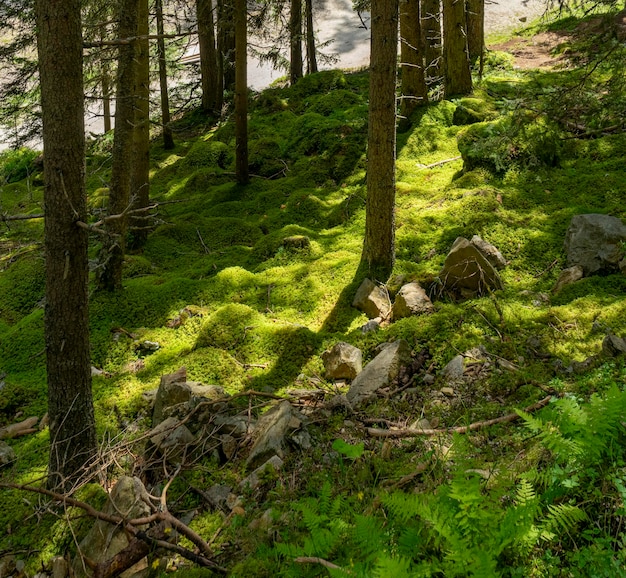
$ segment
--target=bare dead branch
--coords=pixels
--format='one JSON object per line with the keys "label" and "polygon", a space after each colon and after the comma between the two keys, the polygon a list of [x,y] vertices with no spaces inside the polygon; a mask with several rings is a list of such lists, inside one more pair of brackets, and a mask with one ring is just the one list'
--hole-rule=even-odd
{"label": "bare dead branch", "polygon": [[[376,428],[367,428],[368,433],[374,437],[389,438],[402,438],[422,436],[431,436],[456,433],[463,434],[478,430],[494,425],[516,421],[520,416],[516,413],[512,413],[501,417],[479,422],[475,422],[470,425],[446,428],[434,429],[414,429],[410,428],[393,430],[384,430]],[[523,412],[530,413],[536,411],[548,405],[554,396],[550,395],[536,403],[524,408]]]}

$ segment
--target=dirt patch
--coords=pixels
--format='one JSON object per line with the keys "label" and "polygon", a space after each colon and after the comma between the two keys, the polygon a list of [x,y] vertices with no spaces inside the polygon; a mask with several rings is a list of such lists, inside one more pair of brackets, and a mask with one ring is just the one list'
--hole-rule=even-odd
{"label": "dirt patch", "polygon": [[558,65],[563,65],[567,62],[565,56],[561,54],[556,54],[557,49],[569,40],[569,36],[563,33],[551,32],[543,32],[530,38],[526,37],[515,36],[506,42],[490,46],[489,49],[507,52],[514,56],[514,67],[518,69],[529,69],[552,68]]}

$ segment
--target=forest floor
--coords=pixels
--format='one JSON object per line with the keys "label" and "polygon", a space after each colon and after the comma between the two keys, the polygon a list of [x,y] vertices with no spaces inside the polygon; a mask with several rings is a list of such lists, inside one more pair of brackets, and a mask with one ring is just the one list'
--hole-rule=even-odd
{"label": "forest floor", "polygon": [[[392,298],[404,282],[418,282],[433,300],[432,314],[402,318],[368,333],[361,331],[369,318],[351,305],[358,286],[366,202],[367,72],[326,71],[304,78],[292,87],[274,87],[254,95],[249,108],[251,183],[243,188],[234,182],[234,128],[228,117],[218,123],[196,111],[176,122],[176,149],[165,152],[156,137],[151,152],[151,199],[161,204],[144,251],[126,256],[123,291],[113,294],[91,291],[90,312],[94,402],[103,458],[100,481],[82,487],[75,496],[100,509],[113,485],[124,475],[137,475],[171,512],[201,538],[193,544],[180,536],[176,544],[191,551],[200,543],[216,565],[233,577],[313,576],[412,577],[626,577],[626,363],[624,357],[601,354],[606,335],[626,333],[626,275],[616,272],[586,277],[555,292],[555,284],[567,261],[562,245],[572,216],[600,212],[626,220],[626,136],[623,131],[623,47],[611,13],[597,29],[591,16],[573,15],[537,25],[489,48],[483,77],[469,97],[435,102],[415,112],[406,131],[398,133],[396,204],[396,266],[385,286]],[[41,219],[4,223],[0,235],[0,429],[46,412],[43,324],[44,269]],[[0,559],[24,562],[28,577],[42,571],[48,577],[54,557],[73,556],[93,520],[50,499],[4,487],[0,489]],[[228,414],[205,412],[189,452],[171,462],[144,440],[154,436],[151,401],[162,377],[185,367],[188,381],[214,386],[220,398],[203,404]],[[366,368],[387,343],[405,340],[412,354],[406,370],[376,397],[357,409],[340,404],[349,383],[326,377],[323,353],[341,341],[361,349]],[[479,235],[497,247],[506,259],[501,290],[464,300],[442,290],[439,274],[455,238]],[[246,484],[254,435],[249,429],[279,401],[297,408],[296,435],[282,448],[283,467],[265,470],[254,486]],[[1,157],[1,175],[18,175],[0,188],[2,214],[39,214],[43,191],[31,151]],[[45,477],[49,442],[46,426],[6,442],[17,457],[0,470],[0,484],[37,484]],[[106,204],[111,164],[111,140],[92,142],[87,159],[88,204],[95,223]],[[156,575],[214,576],[221,570],[195,567],[177,554],[159,552],[154,560]],[[448,380],[444,369],[461,354],[463,365],[455,383]],[[479,122],[465,126],[454,120],[465,109]],[[93,237],[89,249],[95,266],[100,239]]]}

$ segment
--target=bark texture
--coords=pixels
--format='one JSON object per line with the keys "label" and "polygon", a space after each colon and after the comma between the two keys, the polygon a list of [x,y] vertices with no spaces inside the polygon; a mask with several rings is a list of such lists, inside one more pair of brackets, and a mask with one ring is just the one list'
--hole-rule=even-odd
{"label": "bark texture", "polygon": [[233,0],[217,0],[218,4],[218,20],[217,24],[218,32],[218,57],[221,61],[221,69],[223,77],[223,90],[230,91],[234,91],[235,85],[235,34],[234,27]]}
{"label": "bark texture", "polygon": [[297,80],[303,76],[302,36],[302,0],[291,0],[289,27],[290,37],[290,81],[293,85]]}
{"label": "bark texture", "polygon": [[235,0],[235,27],[236,49],[236,64],[235,68],[236,78],[235,103],[236,145],[236,177],[239,184],[247,184],[249,180],[248,151],[247,118],[248,109],[247,102],[247,19],[246,0]]}
{"label": "bark texture", "polygon": [[376,0],[372,3],[371,22],[370,92],[368,130],[367,199],[365,236],[362,260],[371,276],[379,280],[386,280],[393,267],[395,256],[395,192],[396,96],[395,92],[398,34],[398,0]]}
{"label": "bark texture", "polygon": [[429,86],[440,84],[441,71],[442,49],[441,26],[441,4],[440,0],[421,0],[421,23],[424,45],[424,54],[426,69],[426,80]]}
{"label": "bark texture", "polygon": [[157,40],[157,52],[159,67],[159,75],[160,97],[162,124],[162,128],[163,146],[165,150],[170,150],[175,147],[172,130],[170,125],[171,119],[170,112],[168,88],[167,66],[165,49],[163,11],[162,0],[155,0],[155,11],[157,27],[157,34],[159,37]]}
{"label": "bark texture", "polygon": [[[101,265],[97,273],[98,288],[110,291],[121,289],[123,264],[126,245],[125,240],[128,228],[128,212],[130,200],[131,180],[131,164],[133,157],[133,125],[135,121],[134,110],[137,77],[136,70],[136,41],[120,45],[119,51],[116,96],[115,127],[113,147],[108,214],[119,217],[108,221],[106,228],[109,235],[104,241],[100,259]],[[131,38],[135,36],[137,28],[138,0],[121,0],[119,7],[119,38]]]}
{"label": "bark texture", "polygon": [[464,0],[443,0],[443,53],[444,75],[444,94],[446,98],[458,95],[469,94],[472,90],[472,82],[467,44],[465,4]]}
{"label": "bark texture", "polygon": [[86,205],[84,155],[84,123],[81,10],[81,0],[37,0],[36,7],[45,165],[44,172],[46,287],[45,332],[47,365],[48,409],[50,421],[50,445],[48,486],[66,492],[86,473],[85,467],[92,462],[97,453],[91,383],[89,350],[87,232],[77,226],[76,221],[86,221]]}
{"label": "bark texture", "polygon": [[215,31],[212,0],[197,0],[196,5],[200,59],[200,65],[202,88],[202,107],[205,112],[210,113],[216,113],[218,101],[218,73]]}
{"label": "bark texture", "polygon": [[428,103],[428,93],[425,79],[423,45],[421,30],[420,7],[420,0],[401,0],[399,5],[401,45],[401,116],[408,119],[415,108]]}
{"label": "bark texture", "polygon": [[467,0],[466,5],[467,36],[469,59],[473,63],[481,59],[484,47],[484,28],[485,0]]}
{"label": "bark texture", "polygon": [[312,74],[318,72],[318,68],[316,54],[316,49],[313,14],[313,0],[305,0],[306,28],[306,38],[307,70],[308,74]]}

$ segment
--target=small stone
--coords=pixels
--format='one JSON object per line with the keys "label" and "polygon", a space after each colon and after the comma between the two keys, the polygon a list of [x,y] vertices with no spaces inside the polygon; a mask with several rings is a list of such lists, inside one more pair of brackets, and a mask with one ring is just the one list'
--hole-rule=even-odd
{"label": "small stone", "polygon": [[361,350],[345,342],[339,342],[330,349],[322,353],[322,358],[325,368],[325,377],[332,380],[337,379],[345,379],[352,380],[362,371],[362,354]]}
{"label": "small stone", "polygon": [[497,360],[498,366],[507,371],[511,372],[515,372],[519,371],[519,367],[509,361],[505,359],[499,359]]}
{"label": "small stone", "polygon": [[52,561],[52,578],[66,578],[69,573],[69,566],[67,561],[64,557],[60,556],[56,556]]}
{"label": "small stone", "polygon": [[626,340],[609,332],[603,341],[602,346],[602,350],[604,354],[613,357],[626,354]]}
{"label": "small stone", "polygon": [[422,418],[417,420],[410,425],[410,429],[421,430],[428,430],[433,429],[431,422],[427,419],[426,418]]}
{"label": "small stone", "polygon": [[377,331],[380,327],[381,318],[376,318],[369,321],[360,327],[360,331],[364,334],[375,331]]}
{"label": "small stone", "polygon": [[441,371],[441,377],[449,382],[457,380],[462,379],[464,371],[464,356],[459,354],[453,358],[448,363]]}
{"label": "small stone", "polygon": [[263,464],[256,469],[239,484],[242,489],[248,486],[253,490],[257,488],[261,481],[261,477],[268,472],[274,470],[280,470],[285,462],[277,455],[273,456]]}
{"label": "small stone", "polygon": [[12,447],[5,442],[0,440],[0,467],[8,465],[14,462],[17,458],[16,454]]}
{"label": "small stone", "polygon": [[413,282],[405,285],[401,288],[396,297],[393,306],[393,318],[398,319],[413,316],[428,314],[432,313],[434,310],[433,304],[423,288],[417,283]]}
{"label": "small stone", "polygon": [[492,244],[484,240],[479,235],[474,235],[470,241],[485,257],[494,268],[498,269],[502,269],[506,267],[507,263],[500,251]]}
{"label": "small stone", "polygon": [[227,434],[219,436],[221,444],[222,451],[227,460],[231,460],[234,456],[238,448],[238,444],[234,437]]}
{"label": "small stone", "polygon": [[379,286],[369,279],[365,279],[358,289],[353,301],[352,306],[364,312],[370,319],[381,318],[387,318],[391,310],[391,305],[387,291],[383,288]]}
{"label": "small stone", "polygon": [[583,267],[579,265],[575,265],[565,269],[561,272],[557,281],[552,291],[553,293],[557,293],[566,286],[574,283],[578,281],[584,277]]}
{"label": "small stone", "polygon": [[451,387],[445,387],[441,388],[441,393],[446,396],[449,397],[453,397],[455,396],[455,392],[453,388]]}
{"label": "small stone", "polygon": [[425,373],[422,379],[424,384],[429,385],[435,384],[434,383],[436,379],[434,375],[427,373]]}

